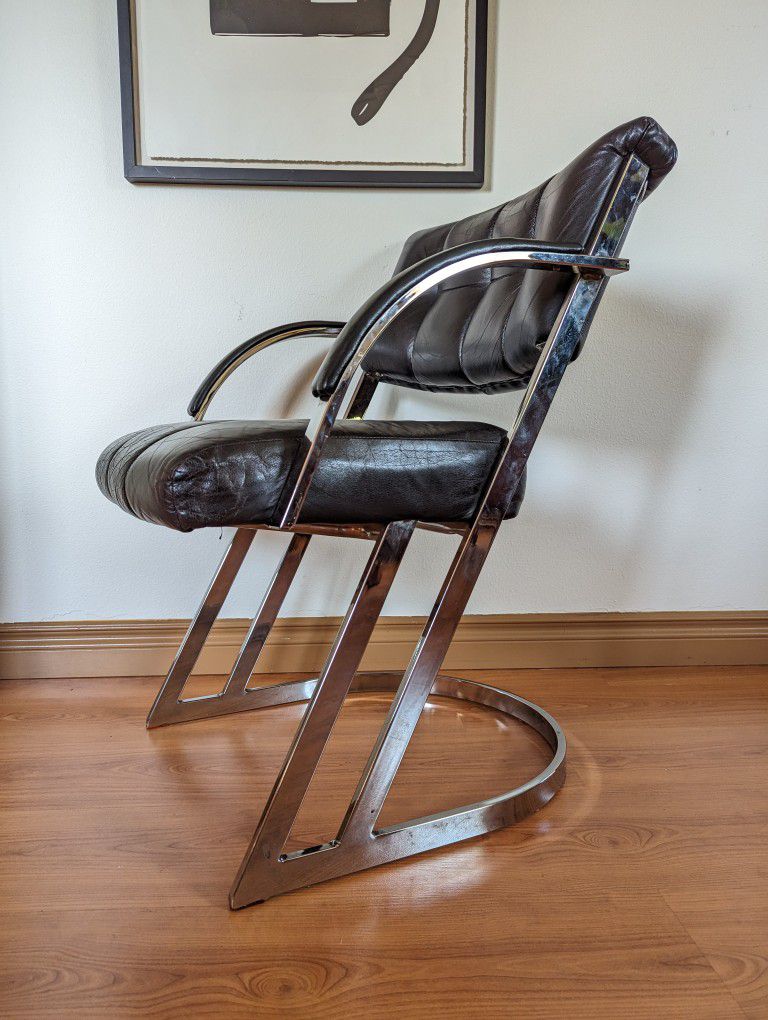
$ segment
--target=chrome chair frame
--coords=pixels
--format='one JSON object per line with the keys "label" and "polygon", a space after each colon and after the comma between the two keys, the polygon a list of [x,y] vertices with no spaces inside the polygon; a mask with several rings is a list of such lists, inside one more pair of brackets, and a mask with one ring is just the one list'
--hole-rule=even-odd
{"label": "chrome chair frame", "polygon": [[[336,384],[307,427],[307,452],[290,486],[278,525],[239,526],[213,578],[149,714],[148,728],[297,702],[309,701],[232,886],[229,906],[237,909],[288,891],[467,839],[518,821],[544,806],[564,784],[566,745],[560,726],[543,709],[504,691],[438,672],[561,380],[599,301],[608,277],[630,267],[617,255],[647,185],[648,167],[635,156],[629,158],[588,250],[513,239],[467,244],[427,259],[398,276],[379,292],[347,324],[327,322],[293,323],[261,334],[237,348],[210,373],[190,404],[190,413],[200,421],[220,385],[243,361],[276,342],[305,335],[338,336],[344,355]],[[301,523],[301,513],[325,444],[337,420],[364,415],[378,382],[362,370],[365,356],[389,324],[420,295],[459,273],[492,265],[514,265],[573,274],[573,281],[528,384],[505,445],[471,521],[444,524],[410,521],[345,525]],[[552,760],[535,778],[506,794],[381,829],[375,824],[429,695],[464,700],[498,710],[534,728],[552,748]],[[371,540],[374,547],[319,678],[253,688],[249,685],[257,660],[314,533]],[[389,710],[335,838],[320,845],[285,854],[285,844],[343,704],[350,691],[395,691]],[[461,535],[460,544],[404,675],[359,673],[361,659],[415,528]],[[261,603],[221,693],[184,700],[183,691],[205,641],[258,530],[291,532],[291,541]]]}

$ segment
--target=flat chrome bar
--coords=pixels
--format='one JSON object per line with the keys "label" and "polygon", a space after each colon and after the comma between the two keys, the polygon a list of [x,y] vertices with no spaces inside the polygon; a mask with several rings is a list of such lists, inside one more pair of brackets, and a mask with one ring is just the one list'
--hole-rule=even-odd
{"label": "flat chrome bar", "polygon": [[293,681],[254,688],[249,688],[239,696],[231,696],[226,699],[219,693],[184,699],[175,704],[163,717],[161,722],[154,722],[150,728],[214,718],[279,706],[309,699],[316,684],[316,678],[303,681]]}
{"label": "flat chrome bar", "polygon": [[347,524],[317,523],[301,523],[287,527],[265,524],[241,525],[246,529],[256,531],[266,531],[278,533],[288,533],[308,535],[318,535],[341,538],[349,538],[369,540],[376,540],[384,529],[385,525],[381,523],[371,522],[369,523]]}
{"label": "flat chrome bar", "polygon": [[[250,626],[235,663],[222,691],[213,694],[184,699],[181,693],[196,661],[191,656],[185,657],[174,676],[174,681],[156,714],[148,719],[148,726],[153,727],[220,716],[280,704],[294,699],[291,685],[272,685],[266,688],[249,689],[248,684],[255,665],[274,624],[285,597],[294,579],[310,540],[309,535],[294,535],[273,577],[256,616]],[[217,614],[221,606],[204,601],[210,624],[210,614]],[[304,691],[310,690],[304,681],[298,687]],[[204,641],[208,633],[200,631],[199,638]]]}
{"label": "flat chrome bar", "polygon": [[[330,537],[375,540],[386,525],[379,522],[364,522],[353,524],[313,523],[301,523],[284,528],[275,525],[257,524],[239,526],[248,530],[311,535],[320,535]],[[416,528],[443,534],[464,534],[471,525],[471,521],[453,521],[439,522],[417,521]]]}
{"label": "flat chrome bar", "polygon": [[235,878],[230,897],[233,907],[252,901],[261,863],[279,857],[355,675],[414,529],[414,522],[401,522],[388,525],[375,545],[306,711],[271,792],[252,840]]}
{"label": "flat chrome bar", "polygon": [[615,257],[619,255],[630,226],[647,189],[650,168],[633,154],[627,161],[622,174],[609,200],[606,214],[595,232],[589,251],[591,255],[610,257]]}
{"label": "flat chrome bar", "polygon": [[251,625],[221,695],[224,700],[240,696],[246,691],[253,669],[276,620],[280,609],[302,561],[310,541],[310,536],[297,534],[292,537],[287,550],[271,581],[258,612]]}
{"label": "flat chrome bar", "polygon": [[394,698],[337,835],[337,840],[366,838],[370,836],[418,721],[488,554],[498,529],[497,524],[480,526],[469,532],[461,542],[399,688]]}
{"label": "flat chrome bar", "polygon": [[146,725],[149,729],[174,720],[174,711],[180,702],[184,686],[199,656],[208,635],[218,615],[253,541],[254,533],[238,528],[229,546],[192,621],[164,683],[160,689],[147,717]]}
{"label": "flat chrome bar", "polygon": [[[478,520],[489,514],[495,520],[500,507],[505,507],[519,484],[528,458],[565,372],[579,345],[583,331],[591,319],[605,287],[605,279],[598,276],[580,275],[575,280],[551,330],[525,392],[514,423],[509,433],[506,449],[478,510]],[[646,189],[649,168],[633,155],[628,160],[611,198],[605,215],[595,231],[592,247],[615,254],[619,251],[632,219]]]}
{"label": "flat chrome bar", "polygon": [[[552,751],[552,758],[536,776],[512,790],[475,803],[417,818],[383,828],[363,839],[352,838],[349,832],[342,842],[334,841],[276,857],[264,854],[258,861],[258,870],[248,891],[243,887],[230,897],[230,905],[236,909],[294,890],[482,835],[521,820],[544,807],[565,782],[566,741],[561,728],[549,714],[534,704],[505,691],[483,684],[439,674],[435,679],[430,697],[456,699],[502,713],[530,727],[540,734]],[[356,693],[392,691],[402,683],[399,673],[357,673],[351,688]]]}

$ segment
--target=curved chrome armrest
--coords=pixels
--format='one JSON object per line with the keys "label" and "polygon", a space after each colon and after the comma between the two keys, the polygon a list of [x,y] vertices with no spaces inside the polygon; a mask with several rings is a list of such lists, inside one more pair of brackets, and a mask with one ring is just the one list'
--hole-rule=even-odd
{"label": "curved chrome armrest", "polygon": [[425,292],[454,276],[476,269],[497,265],[514,265],[529,268],[563,272],[606,276],[626,271],[629,267],[628,260],[587,254],[582,246],[523,239],[486,239],[456,246],[429,257],[398,274],[370,298],[349,320],[320,369],[313,385],[313,394],[325,400],[330,398],[353,360],[359,363],[382,332],[404,308]]}
{"label": "curved chrome armrest", "polygon": [[198,421],[202,419],[213,397],[229,376],[247,360],[255,354],[277,343],[291,338],[307,336],[336,337],[344,327],[345,323],[321,320],[290,323],[267,330],[243,342],[222,358],[208,374],[196,391],[187,408],[189,415]]}
{"label": "curved chrome armrest", "polygon": [[341,331],[336,343],[322,365],[313,385],[313,393],[323,401],[307,429],[308,446],[306,455],[288,495],[280,516],[280,526],[291,526],[297,522],[325,442],[337,419],[349,403],[348,396],[351,381],[358,371],[365,356],[390,323],[422,294],[453,276],[476,269],[494,265],[515,265],[536,269],[564,272],[587,279],[596,280],[629,270],[629,262],[624,259],[586,254],[582,246],[555,244],[528,239],[493,239],[459,245],[430,257],[394,277],[360,308]]}

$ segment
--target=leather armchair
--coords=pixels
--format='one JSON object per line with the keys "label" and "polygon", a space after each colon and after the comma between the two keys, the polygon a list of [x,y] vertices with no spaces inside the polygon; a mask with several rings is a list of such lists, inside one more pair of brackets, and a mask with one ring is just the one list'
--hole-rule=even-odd
{"label": "leather armchair", "polygon": [[[565,781],[565,737],[546,711],[506,692],[439,673],[442,661],[498,530],[521,509],[528,458],[567,366],[581,351],[609,278],[629,269],[620,252],[637,208],[673,167],[677,153],[669,136],[650,118],[638,118],[607,133],[556,175],[519,197],[465,219],[419,232],[409,239],[393,276],[345,322],[324,320],[290,323],[259,334],[228,353],[206,377],[188,405],[192,421],[147,428],[111,443],[98,461],[97,480],[104,494],[135,517],[183,531],[231,525],[237,529],[148,717],[150,727],[305,700],[309,704],[231,890],[230,904],[239,907],[309,884],[464,839],[509,824],[544,806]],[[504,795],[384,829],[375,827],[379,812],[430,692],[497,708],[535,728],[552,748],[552,761],[537,777]],[[374,548],[321,676],[257,689],[248,686],[256,662],[313,533],[373,541]],[[349,690],[394,690],[392,705],[335,840],[291,854],[281,852],[338,713]],[[359,673],[359,663],[407,545],[417,527],[459,535],[461,542],[404,676]],[[220,386],[244,361],[275,343],[312,335],[333,341],[312,386],[318,409],[310,421],[204,421],[204,416]],[[290,534],[289,546],[220,694],[185,700],[184,685],[257,531],[278,530]],[[509,432],[485,422],[380,422],[364,417],[374,392],[381,383],[473,395],[523,390]]]}

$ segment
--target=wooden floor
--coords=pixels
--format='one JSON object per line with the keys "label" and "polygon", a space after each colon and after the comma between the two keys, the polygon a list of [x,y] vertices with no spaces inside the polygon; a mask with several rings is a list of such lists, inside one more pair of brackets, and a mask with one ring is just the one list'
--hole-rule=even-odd
{"label": "wooden floor", "polygon": [[[0,1016],[12,1018],[229,1017],[610,1018],[768,1018],[768,668],[701,669],[518,671],[481,677],[547,706],[563,724],[570,742],[567,786],[542,813],[509,830],[230,913],[226,893],[301,710],[291,707],[145,732],[142,720],[157,681],[140,679],[7,681],[1,687]],[[546,755],[537,737],[491,713],[438,701],[426,713],[385,812],[389,822],[501,791],[532,775]],[[345,708],[294,838],[297,845],[331,836],[386,705],[384,697],[360,695]]]}

